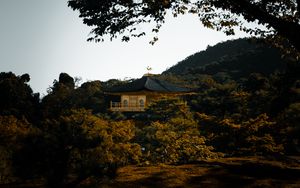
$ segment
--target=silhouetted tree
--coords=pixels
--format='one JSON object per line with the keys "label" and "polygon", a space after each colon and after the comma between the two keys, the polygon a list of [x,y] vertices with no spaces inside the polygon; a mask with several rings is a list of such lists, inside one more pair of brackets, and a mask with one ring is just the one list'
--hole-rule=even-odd
{"label": "silhouetted tree", "polygon": [[73,78],[66,73],[60,73],[59,78],[59,82],[57,83],[67,85],[68,87],[73,88],[75,87],[75,82]]}
{"label": "silhouetted tree", "polygon": [[[244,31],[257,36],[269,36],[273,37],[277,35],[286,39],[295,48],[300,52],[300,38],[298,34],[300,27],[299,21],[300,1],[280,0],[242,0],[238,1],[232,0],[197,0],[199,1],[181,0],[177,1],[173,0],[120,0],[103,1],[97,0],[69,0],[68,5],[74,10],[78,10],[85,24],[94,28],[91,32],[95,35],[87,40],[91,40],[102,41],[104,35],[108,34],[113,38],[120,34],[124,34],[122,40],[127,41],[132,37],[140,37],[146,33],[137,29],[137,24],[142,23],[147,23],[152,21],[156,22],[156,26],[151,32],[158,32],[164,22],[167,11],[170,10],[175,17],[180,14],[192,13],[198,15],[200,20],[205,27],[223,31],[228,35],[234,34],[234,29],[237,27]],[[241,18],[249,22],[253,22],[257,20],[259,24],[266,26],[266,29],[252,28],[246,25]],[[153,43],[158,39],[154,38]]]}
{"label": "silhouetted tree", "polygon": [[106,101],[103,89],[103,83],[99,81],[89,81],[91,82],[86,82],[84,83],[79,87],[74,90],[70,97],[71,104],[73,104],[72,107],[77,108],[82,108],[89,109],[93,110],[93,113],[97,113],[104,112],[106,111],[107,107]]}
{"label": "silhouetted tree", "polygon": [[27,120],[32,121],[37,119],[37,115],[36,113],[39,106],[39,94],[34,94],[30,87],[27,83],[30,79],[29,75],[25,74],[21,76],[17,76],[10,72],[6,73],[2,72],[0,75],[0,115],[12,115],[18,118],[22,118],[22,116],[25,116]]}
{"label": "silhouetted tree", "polygon": [[53,85],[48,91],[48,95],[47,95],[43,98],[41,103],[43,116],[46,117],[52,117],[59,116],[61,111],[72,108],[72,104],[70,100],[71,95],[73,94],[75,85],[74,80],[72,77],[65,73],[61,73],[59,76],[59,81],[55,80],[54,79]]}

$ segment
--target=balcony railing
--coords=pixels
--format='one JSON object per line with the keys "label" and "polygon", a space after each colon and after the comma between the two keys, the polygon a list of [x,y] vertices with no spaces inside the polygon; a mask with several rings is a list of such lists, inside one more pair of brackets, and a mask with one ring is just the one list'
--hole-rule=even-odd
{"label": "balcony railing", "polygon": [[130,112],[138,112],[145,111],[145,106],[143,106],[132,104],[125,105],[120,102],[111,102],[110,105],[110,110],[113,111]]}

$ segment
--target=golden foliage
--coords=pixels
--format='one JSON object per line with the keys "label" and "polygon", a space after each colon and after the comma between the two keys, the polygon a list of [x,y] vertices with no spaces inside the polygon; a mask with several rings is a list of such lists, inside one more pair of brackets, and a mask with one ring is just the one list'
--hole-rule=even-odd
{"label": "golden foliage", "polygon": [[145,140],[140,144],[145,147],[148,159],[153,162],[176,163],[185,163],[199,160],[209,158],[216,158],[218,154],[212,153],[213,147],[205,145],[205,138],[201,136],[199,132],[197,123],[192,119],[177,118],[173,118],[166,122],[161,122],[157,121],[146,127],[142,130],[144,135]]}

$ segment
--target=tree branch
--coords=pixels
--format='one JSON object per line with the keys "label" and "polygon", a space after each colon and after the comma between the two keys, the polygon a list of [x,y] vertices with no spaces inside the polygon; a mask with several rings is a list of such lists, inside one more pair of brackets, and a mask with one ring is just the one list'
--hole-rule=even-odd
{"label": "tree branch", "polygon": [[[254,18],[260,21],[261,23],[270,25],[272,27],[278,32],[278,34],[284,37],[289,40],[289,41],[300,53],[300,36],[299,34],[300,30],[300,26],[298,23],[291,21],[287,21],[272,15],[262,9],[258,6],[254,4],[251,4],[249,1],[245,0],[241,0],[239,1],[231,1],[240,9],[238,13],[242,14],[245,17],[246,21],[248,16],[250,21],[251,19],[249,18]],[[298,3],[300,0],[297,0]]]}

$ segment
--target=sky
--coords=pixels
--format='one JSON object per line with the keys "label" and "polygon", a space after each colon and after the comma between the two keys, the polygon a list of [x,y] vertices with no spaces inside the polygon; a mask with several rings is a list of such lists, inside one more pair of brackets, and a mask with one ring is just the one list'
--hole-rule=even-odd
{"label": "sky", "polygon": [[[246,37],[246,34],[240,33],[234,36],[229,37],[222,33],[209,29],[203,27],[197,17],[193,15],[186,15],[175,18],[169,16],[158,34],[159,40],[153,47],[149,42],[153,36],[151,34],[145,37],[134,39],[127,43],[123,42],[118,39],[111,41],[108,40],[102,43],[86,42],[91,29],[82,23],[82,20],[78,17],[79,13],[72,10],[67,4],[67,0],[0,0],[0,72],[7,72],[11,71],[17,75],[28,73],[31,78],[29,84],[34,92],[39,92],[46,95],[46,91],[52,84],[54,79],[58,79],[60,73],[64,72],[73,77],[78,77],[82,78],[82,82],[93,80],[98,80],[105,81],[112,78],[119,79],[138,78],[143,76],[147,72],[146,67],[149,66],[153,68],[151,73],[158,74],[189,56],[195,53],[206,49],[209,44],[211,46],[223,41],[236,38]],[[139,30],[149,29],[148,26],[140,26]]]}

